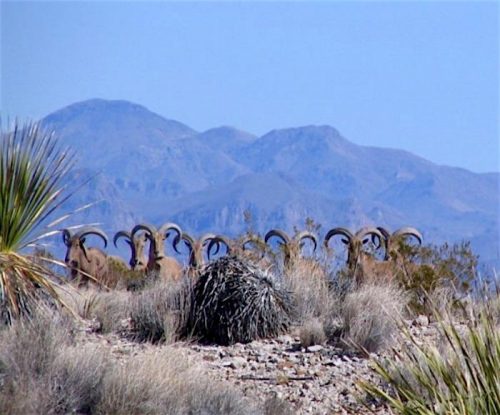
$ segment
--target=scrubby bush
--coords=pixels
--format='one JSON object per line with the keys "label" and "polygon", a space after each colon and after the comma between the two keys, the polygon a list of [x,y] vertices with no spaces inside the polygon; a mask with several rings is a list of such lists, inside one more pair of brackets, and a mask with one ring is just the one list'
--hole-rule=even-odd
{"label": "scrubby bush", "polygon": [[148,350],[118,360],[111,352],[101,345],[76,343],[71,323],[56,315],[36,316],[31,320],[0,331],[0,414],[67,414],[71,413],[86,414],[169,414],[173,415],[194,414],[221,414],[234,415],[267,414],[261,406],[248,400],[230,385],[215,382],[202,368],[177,349],[165,347],[152,351]]}
{"label": "scrubby bush", "polygon": [[339,312],[342,322],[342,330],[341,337],[345,348],[357,350],[363,349],[369,352],[378,352],[391,345],[398,331],[397,318],[402,316],[407,301],[403,291],[394,285],[386,284],[382,285],[364,284],[358,289],[347,294],[344,300],[340,305]]}
{"label": "scrubby bush", "polygon": [[188,331],[194,336],[206,341],[222,344],[232,344],[236,342],[247,342],[260,338],[274,337],[287,331],[293,320],[295,311],[290,293],[285,289],[269,274],[236,257],[223,257],[207,266],[201,273],[199,278],[194,286],[192,304],[188,327]]}
{"label": "scrubby bush", "polygon": [[325,331],[322,322],[318,319],[310,319],[303,323],[299,330],[299,335],[300,343],[302,347],[306,348],[313,345],[320,345],[326,342],[326,338]]}
{"label": "scrubby bush", "polygon": [[291,292],[294,302],[296,310],[296,314],[299,324],[308,320],[316,318],[323,321],[325,316],[331,313],[336,303],[336,296],[334,292],[330,290],[330,283],[324,266],[317,261],[309,258],[299,258],[294,261],[293,267],[291,267],[283,274],[282,279],[285,287]]}
{"label": "scrubby bush", "polygon": [[130,307],[130,313],[132,329],[131,335],[135,340],[156,342],[161,341],[170,341],[175,340],[186,333],[186,327],[189,316],[192,293],[192,283],[190,279],[186,277],[178,281],[173,281],[167,282],[158,280],[147,286],[131,298]]}
{"label": "scrubby bush", "polygon": [[478,257],[473,253],[469,242],[463,242],[451,245],[446,243],[441,245],[430,245],[422,247],[408,245],[400,240],[398,250],[401,256],[403,267],[396,275],[398,283],[411,294],[409,305],[410,309],[416,314],[426,314],[431,315],[432,311],[427,300],[435,293],[447,293],[446,301],[453,303],[470,293],[473,284],[477,276]]}
{"label": "scrubby bush", "polygon": [[104,333],[116,332],[122,328],[122,322],[130,317],[131,301],[132,294],[125,291],[103,291],[93,286],[84,290],[82,289],[76,292],[65,292],[61,295],[72,308],[82,318],[88,320],[94,320],[98,322],[100,331]]}

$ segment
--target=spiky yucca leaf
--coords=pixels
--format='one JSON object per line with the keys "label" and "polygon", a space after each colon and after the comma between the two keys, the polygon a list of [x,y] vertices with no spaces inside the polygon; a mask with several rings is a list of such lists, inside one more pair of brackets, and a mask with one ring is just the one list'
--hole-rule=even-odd
{"label": "spiky yucca leaf", "polygon": [[29,255],[21,255],[22,249],[34,244],[49,232],[42,226],[44,220],[64,202],[62,180],[73,165],[73,156],[61,149],[53,135],[42,129],[38,123],[28,123],[21,125],[15,121],[13,128],[7,132],[0,131],[0,307],[7,321],[29,311],[31,302],[43,293],[58,301],[58,297],[50,278],[50,272],[43,266],[34,262]]}
{"label": "spiky yucca leaf", "polygon": [[405,334],[413,347],[395,354],[395,360],[390,362],[375,362],[375,370],[384,382],[390,385],[389,391],[370,382],[360,383],[361,388],[372,397],[385,400],[397,413],[412,415],[451,414],[463,415],[482,414],[500,415],[500,330],[496,315],[499,311],[494,302],[488,301],[482,304],[475,304],[472,318],[463,330],[459,330],[449,317],[436,311],[435,316],[440,322],[440,330],[443,336],[447,352],[438,351],[436,348],[420,344],[410,332],[405,329]]}

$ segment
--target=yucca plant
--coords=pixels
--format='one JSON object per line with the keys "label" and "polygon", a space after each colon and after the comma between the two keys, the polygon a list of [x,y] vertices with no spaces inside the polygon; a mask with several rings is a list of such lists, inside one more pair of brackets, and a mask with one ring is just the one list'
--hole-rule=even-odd
{"label": "yucca plant", "polygon": [[465,415],[484,414],[495,415],[500,414],[500,331],[498,316],[500,311],[497,298],[473,304],[470,320],[465,327],[459,327],[448,316],[436,311],[435,316],[438,321],[441,334],[444,340],[440,351],[435,347],[419,343],[409,331],[405,330],[405,334],[411,345],[399,353],[395,353],[395,360],[382,362],[375,361],[375,370],[380,376],[386,387],[367,382],[360,384],[361,389],[371,397],[385,401],[396,413],[412,415],[450,414]]}
{"label": "yucca plant", "polygon": [[54,135],[43,129],[39,123],[29,122],[22,125],[16,121],[9,131],[0,131],[0,319],[7,323],[22,315],[30,314],[41,298],[61,301],[55,289],[56,285],[49,270],[27,252],[27,248],[36,246],[43,238],[55,233],[44,226],[44,222],[66,199],[61,181],[72,167],[74,158],[71,154],[60,147]]}

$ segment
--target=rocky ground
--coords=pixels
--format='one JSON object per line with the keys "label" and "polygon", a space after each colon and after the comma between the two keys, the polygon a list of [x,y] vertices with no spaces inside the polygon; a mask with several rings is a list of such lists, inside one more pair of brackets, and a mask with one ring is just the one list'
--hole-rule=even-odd
{"label": "rocky ground", "polygon": [[[335,345],[312,346],[306,349],[300,346],[299,338],[292,335],[285,335],[275,339],[254,341],[247,344],[237,344],[230,346],[219,346],[180,342],[171,346],[182,350],[206,368],[207,372],[215,379],[231,383],[241,390],[246,397],[262,401],[271,396],[277,397],[289,403],[291,414],[321,414],[368,413],[387,414],[392,413],[383,405],[365,401],[366,406],[358,401],[362,396],[356,386],[357,381],[378,379],[371,369],[371,359],[352,353],[347,353]],[[83,329],[79,337],[81,342],[96,342],[109,348],[118,359],[126,359],[146,349],[152,349],[165,346],[133,342],[117,334],[99,334],[98,327],[90,324]],[[407,322],[411,332],[422,342],[436,342],[438,337],[435,324],[429,324],[428,319],[422,316],[414,320]],[[391,355],[370,355],[374,358]]]}

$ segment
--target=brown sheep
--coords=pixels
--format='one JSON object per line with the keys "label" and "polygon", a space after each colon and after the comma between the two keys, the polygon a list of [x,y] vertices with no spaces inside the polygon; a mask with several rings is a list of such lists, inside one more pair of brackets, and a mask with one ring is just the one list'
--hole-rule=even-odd
{"label": "brown sheep", "polygon": [[276,237],[282,240],[281,244],[284,255],[284,265],[286,269],[292,266],[301,255],[301,250],[303,246],[303,241],[307,239],[311,240],[313,244],[313,251],[315,251],[317,247],[317,237],[311,232],[306,230],[299,232],[291,239],[284,231],[277,229],[271,229],[265,236],[264,240],[266,245],[272,237]]}
{"label": "brown sheep", "polygon": [[104,232],[97,228],[92,227],[90,228],[85,228],[72,235],[70,229],[63,229],[62,234],[63,240],[67,248],[65,259],[66,265],[70,271],[70,276],[73,280],[77,280],[79,285],[86,286],[89,280],[93,280],[102,285],[107,277],[108,269],[108,262],[106,253],[99,249],[94,247],[88,248],[85,245],[85,236],[90,235],[96,235],[103,239],[105,248],[107,245],[107,237]]}
{"label": "brown sheep", "polygon": [[183,233],[174,239],[173,246],[177,253],[181,253],[178,250],[178,245],[180,241],[183,241],[189,250],[188,273],[191,277],[196,277],[199,273],[200,270],[205,264],[204,252],[205,248],[211,251],[214,242],[218,244],[222,243],[226,245],[227,253],[231,254],[232,244],[227,238],[210,233],[205,234],[198,239],[196,239],[186,233]]}
{"label": "brown sheep", "polygon": [[130,269],[134,271],[145,272],[147,268],[147,260],[144,256],[144,250],[147,240],[146,236],[143,234],[132,237],[131,233],[122,230],[116,233],[113,240],[115,247],[117,247],[117,241],[121,238],[125,239],[129,246],[131,250],[131,256],[129,261]]}
{"label": "brown sheep", "polygon": [[376,227],[363,227],[354,234],[349,230],[342,227],[330,229],[326,235],[324,241],[325,248],[328,249],[329,240],[334,236],[339,235],[343,237],[341,240],[348,248],[347,265],[350,275],[356,282],[361,283],[368,279],[376,278],[379,274],[385,272],[376,265],[377,261],[372,255],[363,250],[363,246],[369,241],[368,236],[376,237],[379,241],[383,241],[383,235]]}
{"label": "brown sheep", "polygon": [[176,280],[180,279],[182,272],[182,266],[178,261],[171,257],[165,255],[164,241],[169,236],[169,232],[172,230],[177,233],[176,238],[180,238],[182,232],[178,225],[171,223],[166,223],[157,230],[154,226],[146,224],[140,224],[135,226],[131,232],[131,237],[134,238],[137,233],[142,230],[145,231],[145,235],[149,242],[149,253],[147,266],[146,268],[147,272],[157,272],[161,279],[168,280],[172,279]]}

